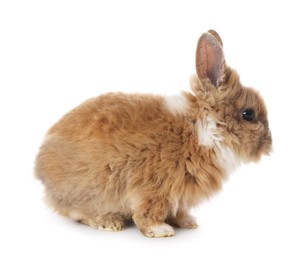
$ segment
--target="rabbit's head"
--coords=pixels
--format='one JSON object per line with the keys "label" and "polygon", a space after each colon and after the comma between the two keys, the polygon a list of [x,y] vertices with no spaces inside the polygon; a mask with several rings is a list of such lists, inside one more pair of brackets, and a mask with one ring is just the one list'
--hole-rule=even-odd
{"label": "rabbit's head", "polygon": [[214,122],[214,125],[223,139],[226,145],[232,149],[243,162],[256,161],[264,154],[269,154],[272,148],[272,140],[267,117],[267,112],[265,104],[259,93],[253,89],[242,86],[237,73],[226,65],[223,50],[223,46],[220,36],[214,31],[210,30],[202,35],[198,42],[196,57],[196,62],[197,76],[192,85],[192,89],[196,96],[198,103],[202,102],[201,109],[206,110],[206,103],[208,112]]}

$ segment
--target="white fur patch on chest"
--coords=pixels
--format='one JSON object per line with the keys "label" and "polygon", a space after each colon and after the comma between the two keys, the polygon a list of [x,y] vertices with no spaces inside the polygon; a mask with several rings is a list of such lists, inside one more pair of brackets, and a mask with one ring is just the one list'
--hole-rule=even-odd
{"label": "white fur patch on chest", "polygon": [[197,123],[198,138],[199,144],[200,144],[207,147],[214,147],[216,141],[220,141],[222,140],[222,136],[219,134],[215,121],[209,116],[202,120],[198,120]]}
{"label": "white fur patch on chest", "polygon": [[236,155],[231,148],[224,144],[223,140],[223,136],[221,135],[219,130],[216,125],[215,121],[209,116],[202,120],[198,120],[197,123],[198,140],[200,145],[202,145],[214,150],[217,156],[217,159],[221,166],[228,172],[232,171],[240,164],[240,160],[238,159]]}
{"label": "white fur patch on chest", "polygon": [[239,159],[233,151],[233,150],[228,147],[221,142],[217,142],[219,143],[216,143],[215,148],[214,147],[219,162],[228,173],[233,171],[240,165],[240,161]]}
{"label": "white fur patch on chest", "polygon": [[173,114],[181,114],[185,113],[188,107],[187,99],[182,95],[171,95],[169,96],[165,96],[164,99],[165,104],[169,111]]}

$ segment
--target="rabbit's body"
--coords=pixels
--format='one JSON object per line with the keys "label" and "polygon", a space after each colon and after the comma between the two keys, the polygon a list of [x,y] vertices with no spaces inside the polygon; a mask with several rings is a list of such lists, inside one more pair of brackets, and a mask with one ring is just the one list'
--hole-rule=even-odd
{"label": "rabbit's body", "polygon": [[[229,117],[231,106],[221,101],[223,93],[218,94],[212,89],[210,81],[194,77],[192,84],[193,93],[183,93],[179,96],[167,97],[148,95],[134,95],[118,93],[110,93],[88,100],[67,114],[49,130],[36,160],[36,174],[45,185],[47,202],[59,213],[96,228],[115,231],[121,230],[125,220],[132,219],[145,235],[151,237],[171,236],[175,233],[169,224],[180,227],[193,228],[197,226],[196,222],[188,213],[189,209],[218,190],[229,172],[241,161],[248,159],[240,147],[237,131],[241,131]],[[243,90],[239,85],[238,77],[235,72],[227,68],[226,81],[227,85],[232,85],[231,93],[238,97],[240,91],[247,101],[249,95],[260,99],[256,93],[249,94],[252,90]],[[271,142],[269,130],[265,128],[261,139],[268,139],[252,157],[255,161],[262,153],[267,153]],[[244,141],[244,149],[248,150],[246,145],[257,140]],[[262,123],[257,130],[256,124],[250,131],[261,131]],[[265,109],[261,103],[260,110]]]}
{"label": "rabbit's body", "polygon": [[[49,131],[37,160],[37,173],[46,186],[48,202],[61,213],[82,220],[87,217],[95,217],[112,213],[117,213],[124,218],[131,218],[141,203],[145,203],[149,209],[152,200],[155,205],[160,198],[167,198],[163,202],[167,218],[175,216],[178,210],[183,211],[196,204],[203,198],[207,197],[219,188],[224,177],[224,168],[217,164],[210,164],[210,160],[216,162],[216,155],[212,149],[207,149],[199,143],[198,132],[199,128],[196,119],[199,113],[190,98],[173,97],[178,102],[178,107],[174,107],[171,97],[167,98],[154,96],[115,94],[108,94],[89,100],[66,115],[54,126]],[[186,102],[183,106],[180,102]],[[197,175],[199,179],[192,177]]]}

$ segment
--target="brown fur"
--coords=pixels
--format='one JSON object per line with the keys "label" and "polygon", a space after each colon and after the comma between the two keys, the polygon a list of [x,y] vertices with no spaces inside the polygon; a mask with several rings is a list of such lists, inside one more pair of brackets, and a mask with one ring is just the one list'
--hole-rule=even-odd
{"label": "brown fur", "polygon": [[[227,172],[220,160],[215,149],[199,144],[197,123],[208,116],[214,119],[218,130],[223,138],[222,143],[231,150],[242,161],[258,160],[262,154],[268,154],[271,148],[271,137],[268,127],[266,109],[261,97],[252,89],[242,87],[236,72],[227,67],[220,79],[221,85],[216,89],[208,78],[193,78],[191,83],[193,93],[182,93],[186,98],[188,106],[183,113],[171,113],[162,96],[142,95],[131,95],[120,93],[110,93],[88,100],[67,114],[49,130],[37,156],[35,169],[36,175],[45,185],[47,203],[61,214],[96,228],[114,231],[123,230],[124,221],[132,218],[144,235],[152,237],[170,236],[174,234],[166,223],[179,227],[190,228],[198,227],[195,220],[188,214],[188,210],[220,189],[223,181],[227,176]],[[248,122],[241,119],[242,110],[248,107],[255,108],[256,118],[254,122]],[[160,232],[154,229],[159,226]]]}

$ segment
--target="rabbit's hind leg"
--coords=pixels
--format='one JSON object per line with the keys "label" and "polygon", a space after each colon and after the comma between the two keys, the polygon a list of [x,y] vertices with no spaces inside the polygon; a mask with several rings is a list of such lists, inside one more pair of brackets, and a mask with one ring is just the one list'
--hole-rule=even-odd
{"label": "rabbit's hind leg", "polygon": [[45,199],[48,205],[54,209],[58,213],[62,215],[67,216],[76,221],[97,229],[108,231],[119,231],[123,230],[124,226],[124,219],[120,214],[116,213],[96,214],[88,213],[88,209],[84,209],[76,208],[61,197],[54,196],[54,192],[49,191],[51,190],[46,190],[46,194]]}
{"label": "rabbit's hind leg", "polygon": [[93,216],[84,216],[80,214],[77,212],[72,211],[69,215],[73,219],[91,227],[101,230],[117,232],[118,231],[122,231],[124,227],[124,221],[121,215],[120,215],[116,213],[108,213],[103,215]]}

